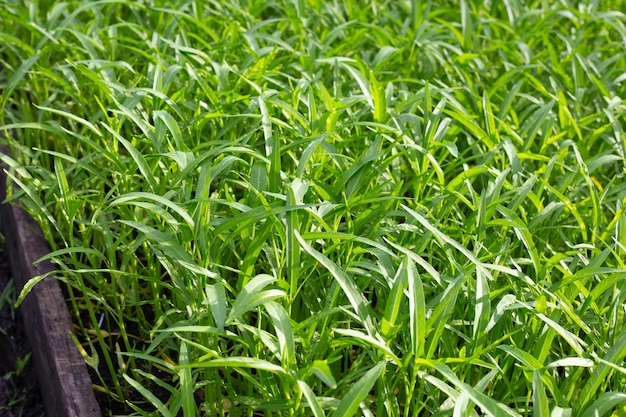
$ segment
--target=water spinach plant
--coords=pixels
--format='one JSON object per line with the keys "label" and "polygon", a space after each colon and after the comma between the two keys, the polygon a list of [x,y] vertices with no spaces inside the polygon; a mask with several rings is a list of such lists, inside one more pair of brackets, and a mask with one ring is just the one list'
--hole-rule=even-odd
{"label": "water spinach plant", "polygon": [[177,416],[590,416],[623,415],[626,396],[626,267],[625,169],[626,21],[624,1],[468,0],[337,1],[333,0],[119,0],[43,2],[1,0],[0,33],[0,121],[13,155],[3,157],[12,181],[9,200],[25,207],[43,226],[60,279],[67,284],[68,302],[76,323],[75,342],[94,374],[94,387],[118,414]]}

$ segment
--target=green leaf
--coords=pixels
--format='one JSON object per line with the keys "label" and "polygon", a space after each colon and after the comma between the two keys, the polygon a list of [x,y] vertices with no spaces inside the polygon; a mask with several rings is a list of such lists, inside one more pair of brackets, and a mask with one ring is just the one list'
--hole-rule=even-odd
{"label": "green leaf", "polygon": [[40,57],[40,53],[36,53],[27,59],[23,61],[17,69],[11,76],[7,83],[2,92],[3,102],[3,110],[13,91],[17,88],[19,84],[25,80],[25,76],[34,64],[38,61]]}
{"label": "green leaf", "polygon": [[550,412],[548,400],[542,380],[541,375],[541,371],[537,370],[533,370],[533,417],[550,417]]}
{"label": "green leaf", "polygon": [[190,359],[188,348],[186,342],[181,341],[179,347],[178,362],[180,366],[178,369],[179,382],[180,386],[180,392],[182,399],[183,417],[196,417],[196,411],[194,395],[194,381],[192,375],[191,368],[189,367]]}
{"label": "green leaf", "polygon": [[381,375],[386,364],[386,361],[381,361],[368,371],[355,383],[351,387],[341,400],[335,411],[332,413],[332,417],[351,417],[355,415],[361,403],[368,395],[377,380]]}
{"label": "green leaf", "polygon": [[227,308],[226,303],[226,296],[224,287],[220,282],[212,285],[207,285],[205,288],[206,300],[205,298],[206,304],[208,304],[217,327],[220,331],[224,331],[224,329],[226,318],[226,312]]}
{"label": "green leaf", "polygon": [[[177,122],[171,114],[164,110],[158,110],[154,112],[154,116],[157,120],[161,120],[165,125],[171,134],[173,139],[174,139],[175,149],[184,149],[184,142],[181,130]],[[160,149],[157,150],[160,151]]]}
{"label": "green leaf", "polygon": [[589,409],[591,401],[595,398],[598,398],[598,390],[603,383],[606,383],[608,375],[614,369],[606,363],[618,364],[622,362],[626,356],[626,330],[624,330],[617,339],[603,358],[604,362],[599,363],[583,387],[580,394],[577,398],[577,407],[574,409]]}
{"label": "green leaf", "polygon": [[369,74],[369,86],[371,90],[371,95],[373,99],[374,119],[377,123],[386,123],[388,115],[387,110],[386,93],[384,88],[376,79],[374,73],[370,69]]}
{"label": "green leaf", "polygon": [[424,355],[426,336],[426,305],[423,284],[420,276],[415,266],[405,254],[403,265],[408,283],[409,315],[411,342],[411,351],[415,357],[421,357]]}
{"label": "green leaf", "polygon": [[484,268],[483,263],[473,254],[466,248],[458,242],[452,239],[438,229],[422,216],[407,206],[403,204],[401,206],[407,213],[418,221],[427,230],[433,234],[437,239],[450,245],[456,249],[465,256],[479,269],[481,269],[483,274],[492,281],[493,278],[490,272]]}
{"label": "green leaf", "polygon": [[271,318],[279,341],[280,348],[283,365],[288,369],[295,368],[296,364],[295,353],[296,352],[293,332],[289,316],[283,306],[273,301],[264,302],[264,306]]}
{"label": "green leaf", "polygon": [[333,262],[325,256],[314,249],[303,239],[297,230],[294,230],[295,236],[304,251],[315,259],[329,271],[333,277],[338,283],[346,295],[352,307],[366,329],[369,335],[373,335],[377,333],[375,329],[373,320],[371,315],[367,308],[368,303],[366,299],[352,279]]}
{"label": "green leaf", "polygon": [[111,202],[110,207],[127,204],[136,204],[136,200],[148,200],[153,201],[171,209],[183,218],[193,230],[195,223],[187,211],[174,202],[162,196],[146,192],[131,192],[122,195]]}
{"label": "green leaf", "polygon": [[300,389],[308,403],[310,408],[313,413],[314,417],[325,417],[325,414],[315,394],[307,384],[303,380],[298,380],[297,383]]}
{"label": "green leaf", "polygon": [[149,166],[143,156],[129,141],[124,138],[112,128],[105,124],[103,124],[104,128],[108,131],[124,146],[135,162],[139,170],[143,177],[149,185],[153,193],[157,193],[157,181],[154,176]]}
{"label": "green leaf", "polygon": [[390,294],[387,298],[383,319],[381,322],[381,336],[391,342],[390,337],[392,334],[396,325],[396,322],[404,296],[404,292],[408,285],[408,268],[413,265],[408,261],[408,257],[406,255],[403,263],[400,265],[393,282]]}
{"label": "green leaf", "polygon": [[311,368],[312,372],[325,384],[330,388],[335,389],[337,385],[334,377],[328,364],[327,360],[315,360]]}
{"label": "green leaf", "polygon": [[580,417],[601,417],[605,415],[618,405],[626,401],[626,393],[620,392],[606,392],[601,395],[588,407],[580,414]]}
{"label": "green leaf", "polygon": [[516,417],[520,417],[520,414],[503,404],[498,402],[460,380],[448,366],[442,363],[434,362],[434,367],[462,392],[467,392],[472,401],[474,401],[481,409],[485,414],[495,417],[502,417],[507,416]]}
{"label": "green leaf", "polygon": [[543,369],[543,364],[537,360],[534,356],[516,347],[508,345],[501,345],[497,347],[497,348],[505,352],[515,358],[520,362],[531,370],[535,371]]}
{"label": "green leaf", "polygon": [[83,125],[93,132],[98,136],[102,136],[102,134],[98,128],[90,122],[72,113],[65,111],[44,106],[41,106],[34,104],[35,107],[41,110],[46,111],[62,116],[66,118],[77,122]]}
{"label": "green leaf", "polygon": [[260,274],[255,277],[245,285],[241,292],[237,297],[234,302],[230,312],[224,324],[229,325],[240,318],[244,314],[252,310],[258,306],[278,298],[286,296],[285,292],[280,290],[275,289],[263,291],[266,286],[276,281],[275,277],[265,274]]}
{"label": "green leaf", "polygon": [[123,378],[149,402],[152,406],[156,408],[163,417],[175,417],[175,415],[169,410],[165,404],[160,400],[150,391],[144,387],[137,381],[132,378],[127,374],[123,374]]}
{"label": "green leaf", "polygon": [[574,334],[566,329],[558,323],[550,318],[543,314],[539,313],[535,315],[556,331],[581,357],[584,353],[584,348],[588,345],[584,341]]}
{"label": "green leaf", "polygon": [[190,364],[189,367],[194,368],[226,368],[230,367],[237,368],[249,368],[268,371],[277,374],[288,375],[282,367],[261,359],[249,357],[233,356],[233,357],[213,359],[213,360],[194,363]]}
{"label": "green leaf", "polygon": [[39,275],[29,279],[23,286],[17,299],[14,304],[14,308],[18,308],[26,297],[33,289],[37,284],[46,278],[51,276],[55,272],[53,271],[46,274]]}

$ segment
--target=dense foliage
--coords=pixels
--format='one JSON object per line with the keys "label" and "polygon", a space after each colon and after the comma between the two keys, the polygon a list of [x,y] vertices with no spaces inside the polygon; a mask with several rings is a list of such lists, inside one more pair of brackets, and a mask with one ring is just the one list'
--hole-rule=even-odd
{"label": "dense foliage", "polygon": [[62,280],[67,282],[77,329],[76,342],[96,376],[94,387],[134,415],[235,416],[379,416],[456,415],[608,416],[626,400],[626,267],[625,169],[626,7],[623,1],[473,0],[444,1],[272,0],[171,0],[38,2],[2,0],[0,17],[1,129],[10,132],[12,199],[25,206],[43,226]]}

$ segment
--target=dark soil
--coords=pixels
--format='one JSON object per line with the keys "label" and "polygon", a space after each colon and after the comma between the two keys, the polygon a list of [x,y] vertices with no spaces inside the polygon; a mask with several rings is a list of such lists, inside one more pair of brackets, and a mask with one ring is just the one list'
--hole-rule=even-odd
{"label": "dark soil", "polygon": [[36,378],[33,362],[30,358],[30,348],[24,330],[19,310],[13,309],[13,304],[17,295],[13,283],[9,264],[4,247],[4,241],[0,247],[0,417],[41,417],[46,415]]}

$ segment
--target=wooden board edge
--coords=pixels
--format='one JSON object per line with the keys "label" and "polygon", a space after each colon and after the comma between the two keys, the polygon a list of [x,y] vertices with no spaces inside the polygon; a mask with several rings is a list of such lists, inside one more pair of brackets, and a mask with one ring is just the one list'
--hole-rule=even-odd
{"label": "wooden board edge", "polygon": [[[47,415],[63,417],[101,417],[102,413],[96,400],[91,380],[85,363],[71,339],[72,323],[59,283],[54,277],[50,276],[36,285],[25,299],[20,308],[26,331],[32,350],[32,354]],[[34,265],[35,261],[49,253],[49,248],[37,223],[24,210],[5,202],[6,196],[6,164],[0,164],[0,215],[0,222],[5,239],[16,288],[19,292],[30,278],[54,272],[54,268],[50,262],[44,262]],[[8,155],[6,148],[0,148],[1,153]]]}

